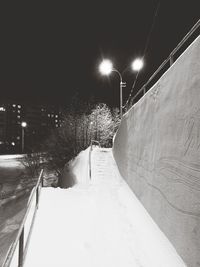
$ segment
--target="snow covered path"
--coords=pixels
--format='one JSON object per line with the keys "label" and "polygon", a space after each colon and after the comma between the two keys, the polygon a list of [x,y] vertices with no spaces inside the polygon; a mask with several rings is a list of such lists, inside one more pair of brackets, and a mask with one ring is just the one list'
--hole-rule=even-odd
{"label": "snow covered path", "polygon": [[88,157],[88,152],[82,153],[80,157],[80,164],[76,163],[76,168],[82,168],[82,177],[77,177],[78,182],[74,187],[67,189],[56,189],[44,188],[41,195],[40,204],[35,223],[25,263],[25,267],[102,267],[176,267],[185,266],[169,242],[160,231],[124,181],[120,176],[116,165],[112,156],[112,151],[108,149],[101,149],[95,148],[92,153],[92,180],[86,179],[88,174],[86,165],[84,173],[82,164]]}

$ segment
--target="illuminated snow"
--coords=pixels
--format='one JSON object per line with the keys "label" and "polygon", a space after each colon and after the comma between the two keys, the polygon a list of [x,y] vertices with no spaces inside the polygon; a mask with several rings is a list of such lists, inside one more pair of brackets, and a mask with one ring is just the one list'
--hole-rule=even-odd
{"label": "illuminated snow", "polygon": [[58,189],[46,188],[42,190],[39,209],[37,215],[25,264],[28,267],[47,267],[59,267],[63,266],[78,267],[165,267],[176,267],[185,266],[175,250],[148,214],[124,181],[120,176],[115,163],[113,159],[111,150],[95,148],[92,153],[92,180],[90,181],[88,177],[88,150],[82,152],[76,160],[73,166],[75,175],[80,175],[77,178],[78,183],[73,187],[68,189]]}

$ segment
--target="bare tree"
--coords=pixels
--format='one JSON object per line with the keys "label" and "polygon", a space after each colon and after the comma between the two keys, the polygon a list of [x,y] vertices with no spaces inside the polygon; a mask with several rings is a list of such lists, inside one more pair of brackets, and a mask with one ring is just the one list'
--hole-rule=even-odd
{"label": "bare tree", "polygon": [[116,130],[116,125],[117,125],[119,121],[119,117],[117,113],[117,110],[113,110],[113,114],[107,105],[102,103],[101,104],[97,104],[93,110],[92,110],[90,116],[89,114],[90,120],[90,130],[92,138],[92,139],[96,140],[100,142],[101,146],[107,147],[112,145],[112,139],[114,134]]}
{"label": "bare tree", "polygon": [[63,122],[61,127],[54,130],[46,142],[44,148],[45,153],[46,151],[46,157],[47,165],[48,169],[55,171],[57,175],[58,179],[58,186],[62,187],[63,181],[63,169],[66,163],[73,159],[80,151],[88,147],[92,139],[100,142],[101,146],[108,147],[112,146],[112,139],[114,134],[116,130],[116,125],[120,119],[116,110],[111,111],[106,104],[99,104],[90,110],[89,110],[87,105],[84,111],[84,109],[78,111],[73,107],[64,114],[63,118]]}
{"label": "bare tree", "polygon": [[21,162],[25,168],[25,171],[26,169],[28,175],[33,178],[38,177],[40,169],[41,169],[42,160],[42,156],[40,152],[31,152],[33,153],[28,153],[22,158]]}

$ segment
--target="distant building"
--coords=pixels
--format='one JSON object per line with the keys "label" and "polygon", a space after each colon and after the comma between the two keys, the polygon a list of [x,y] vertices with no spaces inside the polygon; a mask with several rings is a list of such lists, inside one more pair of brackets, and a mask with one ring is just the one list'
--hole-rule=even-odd
{"label": "distant building", "polygon": [[21,122],[24,121],[28,124],[25,130],[25,137],[24,135],[25,143],[25,150],[29,151],[38,145],[45,140],[49,134],[51,130],[61,125],[61,113],[58,106],[50,105],[24,105],[13,103],[15,104],[0,104],[0,153],[21,153],[22,135],[22,131]]}

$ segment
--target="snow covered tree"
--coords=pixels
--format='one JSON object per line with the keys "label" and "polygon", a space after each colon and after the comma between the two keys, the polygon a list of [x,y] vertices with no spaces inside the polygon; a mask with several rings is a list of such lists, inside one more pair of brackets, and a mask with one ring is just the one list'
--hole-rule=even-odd
{"label": "snow covered tree", "polygon": [[119,116],[117,115],[116,110],[112,113],[108,106],[103,103],[101,103],[96,105],[89,116],[90,125],[90,129],[91,139],[99,141],[100,145],[104,147],[108,147],[112,145],[112,139],[114,134],[116,130],[116,126],[119,120]]}
{"label": "snow covered tree", "polygon": [[87,148],[90,144],[91,140],[95,140],[99,142],[102,147],[112,147],[112,139],[115,132],[117,128],[119,121],[119,111],[116,109],[111,111],[106,104],[101,103],[96,105],[95,107],[90,110],[86,104],[84,109],[80,110],[76,110],[73,105],[71,109],[67,110],[63,116],[63,122],[61,127],[54,130],[51,135],[46,142],[44,147],[44,151],[46,151],[46,155],[47,163],[48,168],[55,171],[58,177],[58,185],[62,188],[62,175],[63,169],[66,163],[73,159],[80,151]]}

